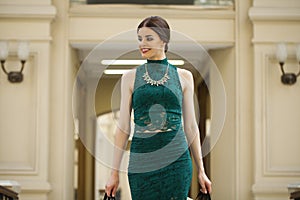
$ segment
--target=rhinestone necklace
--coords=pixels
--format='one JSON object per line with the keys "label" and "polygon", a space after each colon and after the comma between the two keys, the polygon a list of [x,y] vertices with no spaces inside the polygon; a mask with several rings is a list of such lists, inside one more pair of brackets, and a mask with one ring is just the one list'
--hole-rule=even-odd
{"label": "rhinestone necklace", "polygon": [[147,84],[156,85],[156,86],[163,85],[170,79],[168,75],[169,63],[168,63],[166,71],[163,77],[159,80],[153,80],[149,75],[147,67],[147,62],[145,65],[145,71],[146,71],[143,76],[143,77]]}

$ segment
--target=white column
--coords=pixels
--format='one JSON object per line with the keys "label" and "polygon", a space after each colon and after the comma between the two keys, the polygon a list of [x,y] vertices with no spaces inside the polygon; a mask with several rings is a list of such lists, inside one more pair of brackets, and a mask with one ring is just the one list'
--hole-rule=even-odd
{"label": "white column", "polygon": [[23,72],[24,76],[23,82],[17,84],[10,83],[7,79],[6,75],[1,70],[0,75],[0,119],[0,179],[5,180],[15,180],[20,184],[21,188],[20,198],[25,200],[28,199],[47,199],[48,194],[52,188],[49,179],[49,130],[50,126],[49,121],[49,110],[50,104],[49,97],[50,78],[49,80],[50,64],[50,51],[51,35],[50,30],[51,26],[51,22],[55,16],[56,12],[55,8],[49,4],[40,6],[40,4],[34,5],[33,2],[15,1],[1,1],[0,5],[1,27],[0,40],[4,40],[9,42],[9,55],[6,62],[7,71],[16,71],[21,66],[17,56],[17,48],[19,41],[25,40],[29,42],[29,49],[30,53]]}

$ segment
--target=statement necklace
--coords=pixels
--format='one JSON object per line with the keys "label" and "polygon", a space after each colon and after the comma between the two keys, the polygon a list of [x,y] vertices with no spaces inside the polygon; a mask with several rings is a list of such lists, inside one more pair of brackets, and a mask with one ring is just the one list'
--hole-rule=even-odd
{"label": "statement necklace", "polygon": [[160,80],[153,80],[149,75],[147,67],[147,62],[145,65],[145,71],[146,71],[143,76],[143,77],[147,84],[156,85],[156,86],[163,85],[170,79],[168,75],[169,63],[168,63],[165,74],[164,75]]}

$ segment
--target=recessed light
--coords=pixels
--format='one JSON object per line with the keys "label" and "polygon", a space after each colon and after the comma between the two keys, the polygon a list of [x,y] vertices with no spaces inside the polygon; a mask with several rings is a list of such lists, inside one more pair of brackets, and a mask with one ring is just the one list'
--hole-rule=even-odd
{"label": "recessed light", "polygon": [[[103,65],[141,65],[147,62],[145,61],[147,60],[102,60],[101,63]],[[168,60],[170,63],[171,64],[176,66],[177,65],[184,65],[184,61],[182,60]]]}
{"label": "recessed light", "polygon": [[131,69],[106,69],[108,70],[104,70],[104,74],[111,75],[116,75],[123,74]]}

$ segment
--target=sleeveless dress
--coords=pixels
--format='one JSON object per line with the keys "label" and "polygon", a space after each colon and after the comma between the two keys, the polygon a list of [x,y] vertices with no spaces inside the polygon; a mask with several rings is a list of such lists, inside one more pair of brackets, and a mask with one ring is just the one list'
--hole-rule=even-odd
{"label": "sleeveless dress", "polygon": [[[190,186],[192,175],[192,165],[187,142],[182,125],[182,100],[183,96],[179,76],[176,67],[168,63],[167,59],[161,60],[147,60],[146,64],[137,67],[133,93],[132,96],[132,107],[134,111],[134,117],[135,127],[130,149],[130,156],[128,170],[128,176],[132,200],[186,200]],[[144,80],[143,76],[146,71],[146,65],[149,76],[154,80],[160,80],[167,72],[170,79],[162,85],[151,85]]]}

